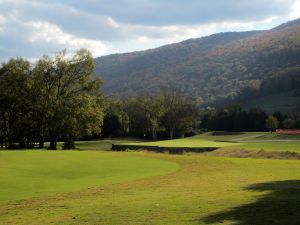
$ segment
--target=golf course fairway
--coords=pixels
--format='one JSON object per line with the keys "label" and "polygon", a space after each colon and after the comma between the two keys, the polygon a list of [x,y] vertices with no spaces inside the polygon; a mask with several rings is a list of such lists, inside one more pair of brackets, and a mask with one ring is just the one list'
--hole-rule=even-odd
{"label": "golf course fairway", "polygon": [[[6,195],[1,194],[0,213],[1,225],[21,225],[26,224],[35,225],[60,224],[77,225],[85,224],[118,225],[187,225],[223,224],[229,225],[300,225],[300,164],[298,160],[289,160],[238,158],[231,158],[200,155],[174,155],[139,152],[128,152],[120,153],[79,151],[59,152],[29,152],[1,152],[1,177],[0,188],[6,187]],[[32,183],[36,183],[37,187],[31,187]],[[39,197],[31,198],[38,193]]]}

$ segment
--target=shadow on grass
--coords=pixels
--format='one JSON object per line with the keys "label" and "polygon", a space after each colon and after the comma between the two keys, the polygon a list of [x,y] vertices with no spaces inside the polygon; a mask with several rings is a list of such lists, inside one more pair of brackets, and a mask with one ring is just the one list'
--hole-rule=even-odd
{"label": "shadow on grass", "polygon": [[227,221],[234,221],[230,224],[241,225],[300,225],[300,180],[294,180],[290,181],[282,181],[252,185],[246,188],[247,190],[256,191],[271,191],[254,202],[249,204],[239,206],[226,211],[211,215],[201,219],[200,223],[213,224],[221,224]]}

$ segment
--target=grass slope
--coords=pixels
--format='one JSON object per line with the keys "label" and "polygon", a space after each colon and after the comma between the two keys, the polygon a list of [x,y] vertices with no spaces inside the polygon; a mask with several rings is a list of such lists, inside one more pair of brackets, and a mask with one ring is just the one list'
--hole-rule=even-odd
{"label": "grass slope", "polygon": [[[176,156],[163,154],[135,153],[120,153],[120,157],[134,157],[139,156],[146,157],[150,160],[156,159],[167,160],[181,165],[181,169],[174,173],[166,175],[102,186],[98,188],[88,189],[71,193],[54,195],[49,197],[43,197],[8,203],[0,204],[0,217],[2,225],[11,224],[69,224],[100,224],[107,225],[114,224],[173,225],[225,224],[254,225],[300,225],[300,219],[298,215],[300,208],[300,166],[299,161],[256,159],[246,159],[228,158],[197,155],[190,156],[186,155]],[[132,165],[128,163],[122,168],[125,170]]]}
{"label": "grass slope", "polygon": [[64,192],[77,191],[84,188],[95,187],[102,185],[143,178],[150,176],[154,176],[175,171],[179,167],[174,163],[132,155],[120,153],[87,151],[84,152],[72,151],[0,151],[0,203],[5,201],[12,200],[24,199],[36,196],[41,196]]}

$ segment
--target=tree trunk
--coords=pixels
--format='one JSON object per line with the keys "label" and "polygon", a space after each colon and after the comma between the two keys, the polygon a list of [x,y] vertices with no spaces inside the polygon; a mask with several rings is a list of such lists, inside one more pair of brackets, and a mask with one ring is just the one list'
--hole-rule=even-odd
{"label": "tree trunk", "polygon": [[56,138],[52,138],[50,142],[50,148],[49,146],[48,150],[57,150],[57,139]]}
{"label": "tree trunk", "polygon": [[4,137],[2,135],[0,139],[1,146],[2,150],[4,146]]}
{"label": "tree trunk", "polygon": [[25,149],[26,147],[26,143],[24,139],[21,139],[19,142],[19,148],[21,149]]}
{"label": "tree trunk", "polygon": [[44,147],[44,140],[43,139],[39,141],[39,149],[43,149]]}
{"label": "tree trunk", "polygon": [[40,136],[38,140],[37,140],[39,143],[39,149],[43,149],[44,147],[44,135],[42,134],[40,134]]}
{"label": "tree trunk", "polygon": [[4,144],[6,149],[8,149],[8,142],[6,136],[4,139]]}
{"label": "tree trunk", "polygon": [[152,140],[155,141],[157,140],[157,133],[155,128],[152,128]]}
{"label": "tree trunk", "polygon": [[72,137],[68,136],[70,137],[67,137],[66,141],[64,143],[63,148],[64,150],[68,150],[75,149],[75,144]]}
{"label": "tree trunk", "polygon": [[175,130],[172,126],[172,128],[170,128],[170,138],[171,140],[175,138],[174,137]]}

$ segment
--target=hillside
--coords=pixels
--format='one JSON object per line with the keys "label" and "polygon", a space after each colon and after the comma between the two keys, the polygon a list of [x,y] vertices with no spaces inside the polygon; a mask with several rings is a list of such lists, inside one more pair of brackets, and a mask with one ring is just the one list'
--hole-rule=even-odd
{"label": "hillside", "polygon": [[257,98],[297,89],[300,85],[300,20],[296,20],[266,31],[233,32],[216,34],[198,39],[193,39],[145,51],[113,55],[102,57],[96,59],[97,73],[101,75],[105,82],[104,90],[108,94],[119,96],[132,96],[142,93],[149,93],[154,94],[163,89],[175,89],[198,100],[199,103],[208,104],[235,101],[246,103],[251,100],[253,103],[253,97]]}

